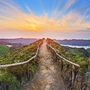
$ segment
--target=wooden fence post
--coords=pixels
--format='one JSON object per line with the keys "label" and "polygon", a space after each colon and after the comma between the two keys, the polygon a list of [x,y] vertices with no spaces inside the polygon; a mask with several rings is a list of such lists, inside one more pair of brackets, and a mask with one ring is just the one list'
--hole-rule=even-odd
{"label": "wooden fence post", "polygon": [[53,50],[53,55],[56,62],[57,62],[57,57],[55,52]]}
{"label": "wooden fence post", "polygon": [[60,69],[62,72],[63,68],[63,60],[61,58],[60,67],[61,67]]}
{"label": "wooden fence post", "polygon": [[75,72],[75,67],[76,66],[72,65],[72,77],[71,86],[71,90],[73,90],[74,86],[75,77],[74,70]]}
{"label": "wooden fence post", "polygon": [[29,63],[27,63],[26,66],[26,76],[27,80],[30,80],[30,76],[29,67]]}

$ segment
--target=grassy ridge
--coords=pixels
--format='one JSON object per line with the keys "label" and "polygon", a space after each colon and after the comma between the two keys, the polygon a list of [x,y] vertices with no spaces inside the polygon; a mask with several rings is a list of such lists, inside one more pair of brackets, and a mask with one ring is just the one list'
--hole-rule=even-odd
{"label": "grassy ridge", "polygon": [[[80,55],[76,55],[67,51],[59,44],[50,39],[48,39],[48,43],[57,50],[57,52],[65,58],[71,61],[80,65],[81,67],[81,73],[83,73],[83,74],[88,71],[89,71],[90,67],[89,69],[90,65],[90,58],[89,57],[87,58],[82,57],[78,56],[83,54],[81,53],[78,54]],[[77,52],[79,51],[75,50],[76,53],[79,53]]]}
{"label": "grassy ridge", "polygon": [[[8,86],[9,90],[20,90],[22,82],[23,82],[27,79],[25,78],[27,74],[26,71],[26,66],[27,66],[25,63],[24,65],[20,65],[15,67],[10,67],[5,69],[1,69],[0,72],[0,82],[3,83]],[[39,43],[43,42],[42,41],[42,40],[43,39],[39,40],[29,45],[23,46],[22,48],[14,50],[15,51],[9,52],[9,53],[5,55],[0,57],[0,64],[10,64],[14,63],[21,62],[25,61],[29,59],[33,56],[34,56],[38,47]],[[30,79],[31,79],[35,71],[35,69],[37,65],[37,60],[34,60],[29,63],[29,67],[30,77],[31,75]],[[6,88],[2,86],[4,85],[0,85],[0,90],[4,90]]]}
{"label": "grassy ridge", "polygon": [[[79,85],[78,84],[77,82],[75,86],[77,87],[80,86],[81,87],[86,89],[84,90],[89,90],[90,88],[90,57],[84,58],[86,57],[82,57],[78,56],[82,54],[80,53],[78,53],[79,55],[74,54],[67,51],[59,44],[50,39],[47,39],[49,44],[56,49],[59,54],[65,58],[71,61],[80,65],[80,68],[78,74],[79,76],[80,74],[79,78],[82,78],[80,82],[78,82],[83,84]],[[68,66],[68,70],[67,70],[63,73],[65,74],[67,72],[66,76],[67,75],[68,76],[68,72],[70,69]],[[70,77],[67,77],[66,81],[71,81],[69,79]],[[66,64],[64,61],[64,66],[66,66]],[[63,79],[64,78],[66,78],[64,74]],[[69,73],[69,76],[70,76],[71,73]],[[81,90],[79,89],[74,89],[77,90]],[[79,51],[75,51],[76,53]],[[69,82],[66,83],[68,84]]]}
{"label": "grassy ridge", "polygon": [[27,60],[33,56],[33,54],[34,56],[37,48],[37,44],[33,45],[35,44],[31,44],[26,46],[25,46],[19,49],[16,49],[16,50],[5,55],[1,57],[0,58],[0,64],[9,64],[13,63],[20,62]]}

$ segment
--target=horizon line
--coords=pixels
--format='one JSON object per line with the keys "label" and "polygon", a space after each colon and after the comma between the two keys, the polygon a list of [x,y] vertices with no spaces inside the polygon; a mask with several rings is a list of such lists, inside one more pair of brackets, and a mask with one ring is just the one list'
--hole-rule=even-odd
{"label": "horizon line", "polygon": [[[61,39],[57,38],[51,38],[49,39],[58,40],[90,40],[90,39],[80,38],[71,38],[73,39],[65,38],[63,39],[59,38]],[[13,38],[0,38],[1,39],[41,39],[46,37],[39,38],[31,37],[32,38],[28,37],[27,38],[25,37],[17,37]],[[49,38],[48,36],[47,38]]]}

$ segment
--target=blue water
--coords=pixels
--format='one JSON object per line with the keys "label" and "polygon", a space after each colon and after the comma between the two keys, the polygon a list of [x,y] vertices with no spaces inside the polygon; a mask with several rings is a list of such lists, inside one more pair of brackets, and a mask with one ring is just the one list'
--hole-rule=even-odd
{"label": "blue water", "polygon": [[83,46],[73,45],[69,45],[59,44],[62,46],[66,46],[74,48],[82,48],[86,49],[90,48],[90,46]]}

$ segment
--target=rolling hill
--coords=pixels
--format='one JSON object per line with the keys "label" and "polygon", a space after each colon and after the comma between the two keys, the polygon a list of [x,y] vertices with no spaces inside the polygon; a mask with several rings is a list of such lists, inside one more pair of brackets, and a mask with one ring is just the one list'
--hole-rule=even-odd
{"label": "rolling hill", "polygon": [[[22,65],[19,65],[15,67],[9,67],[4,69],[0,69],[0,90],[9,90],[7,89],[12,90],[20,90],[20,89],[24,84],[25,81],[26,83],[26,77],[25,79],[26,75],[26,64]],[[42,41],[42,40],[43,39],[39,40],[31,44],[27,45],[26,45],[13,51],[8,53],[3,56],[0,56],[0,64],[4,65],[5,64],[9,64],[21,62],[25,61],[29,59],[33,56],[34,56],[37,50],[39,43],[43,42]],[[34,73],[35,69],[37,65],[37,60],[34,60],[29,63],[30,79],[31,79]]]}

